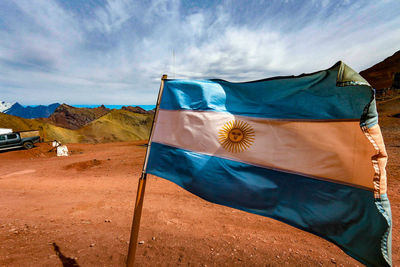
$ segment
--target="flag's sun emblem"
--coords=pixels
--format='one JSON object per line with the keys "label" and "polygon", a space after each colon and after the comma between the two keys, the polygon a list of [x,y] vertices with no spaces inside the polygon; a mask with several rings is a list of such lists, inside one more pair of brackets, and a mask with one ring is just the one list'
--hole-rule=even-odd
{"label": "flag's sun emblem", "polygon": [[255,136],[255,132],[253,128],[247,123],[239,120],[231,120],[224,125],[219,131],[218,139],[220,143],[224,148],[230,152],[238,153],[248,149],[252,145],[254,141]]}

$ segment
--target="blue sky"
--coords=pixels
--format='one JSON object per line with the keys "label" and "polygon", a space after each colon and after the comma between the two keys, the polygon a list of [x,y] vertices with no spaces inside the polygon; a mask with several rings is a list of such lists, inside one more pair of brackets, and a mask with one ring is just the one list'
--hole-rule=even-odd
{"label": "blue sky", "polygon": [[341,59],[357,71],[367,68],[400,50],[400,0],[355,1],[345,0],[218,1],[157,0],[153,1],[103,0],[13,0],[0,0],[0,100],[25,104],[48,104],[54,102],[63,102],[71,104],[154,104],[162,74],[168,74],[170,78],[219,78],[231,81],[245,81],[281,75],[296,75],[328,68]]}

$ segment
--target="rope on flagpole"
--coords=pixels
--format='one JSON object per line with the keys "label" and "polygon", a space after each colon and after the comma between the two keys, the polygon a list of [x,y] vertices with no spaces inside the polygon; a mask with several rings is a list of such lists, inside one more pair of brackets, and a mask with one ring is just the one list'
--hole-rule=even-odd
{"label": "rope on flagpole", "polygon": [[161,82],[157,100],[156,108],[154,117],[150,132],[150,135],[147,148],[141,176],[139,180],[136,199],[135,203],[135,207],[133,219],[132,224],[130,240],[126,265],[128,267],[133,267],[134,265],[136,251],[138,240],[138,236],[144,197],[146,181],[147,176],[146,169],[153,136],[153,132],[154,126],[158,117],[159,108],[161,100],[163,90],[164,86],[164,82],[167,78],[167,75],[164,74],[161,79]]}

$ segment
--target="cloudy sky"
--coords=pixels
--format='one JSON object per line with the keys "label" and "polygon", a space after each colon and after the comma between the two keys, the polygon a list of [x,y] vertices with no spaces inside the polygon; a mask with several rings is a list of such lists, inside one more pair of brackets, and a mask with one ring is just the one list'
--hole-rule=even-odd
{"label": "cloudy sky", "polygon": [[219,78],[231,81],[245,81],[281,75],[294,75],[328,68],[340,59],[359,72],[400,50],[400,0],[378,0],[365,1],[345,0],[310,0],[220,1],[156,0],[152,1],[122,0],[0,0],[0,100],[25,104],[48,104],[54,102],[63,102],[71,104],[154,104],[162,74],[167,74],[171,78]]}

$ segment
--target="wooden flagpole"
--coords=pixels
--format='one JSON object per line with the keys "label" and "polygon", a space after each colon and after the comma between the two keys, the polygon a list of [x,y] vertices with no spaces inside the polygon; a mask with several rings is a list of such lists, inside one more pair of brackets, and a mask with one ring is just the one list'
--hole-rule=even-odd
{"label": "wooden flagpole", "polygon": [[141,176],[139,180],[136,199],[135,203],[135,207],[132,225],[131,232],[128,254],[126,266],[129,267],[134,267],[135,255],[138,241],[138,237],[141,215],[143,204],[147,174],[146,171],[148,159],[152,141],[153,133],[154,126],[158,117],[159,107],[164,86],[164,80],[167,79],[167,75],[164,74],[161,79],[161,83],[159,91],[157,100],[155,113],[153,121],[150,132],[150,135],[147,148],[144,162]]}

